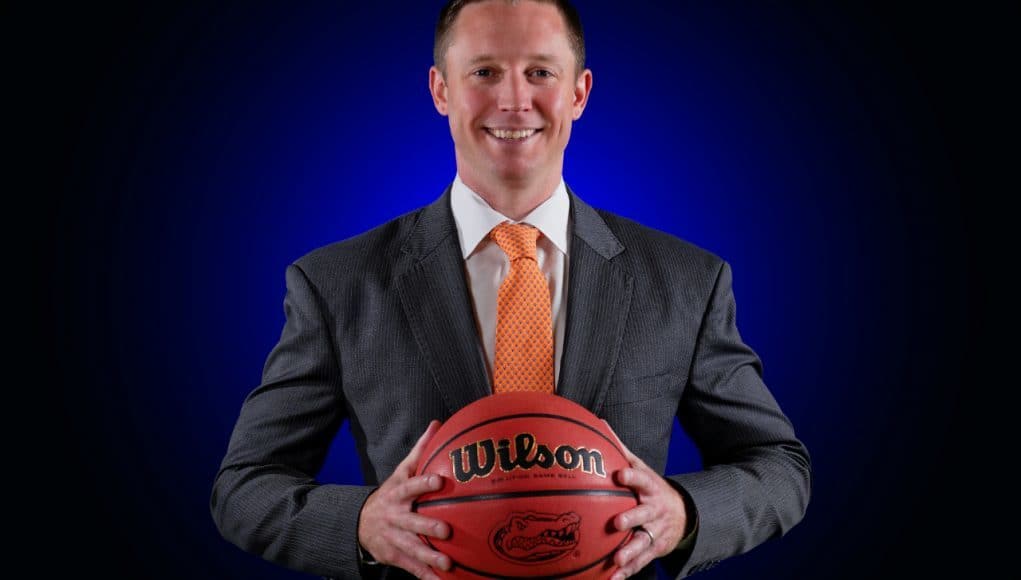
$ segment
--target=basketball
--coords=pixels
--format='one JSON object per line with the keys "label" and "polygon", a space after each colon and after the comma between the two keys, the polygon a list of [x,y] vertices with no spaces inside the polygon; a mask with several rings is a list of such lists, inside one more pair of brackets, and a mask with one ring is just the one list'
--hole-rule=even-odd
{"label": "basketball", "polygon": [[613,553],[629,539],[632,531],[616,531],[612,519],[638,504],[633,491],[614,482],[613,473],[629,465],[609,427],[585,408],[556,394],[512,393],[489,396],[469,404],[449,418],[428,442],[416,474],[436,473],[444,477],[442,489],[419,496],[414,509],[419,513],[447,522],[452,530],[447,539],[422,538],[435,549],[448,555],[453,563],[450,571],[434,570],[441,578],[490,578],[549,577],[583,579],[608,578],[615,569]]}

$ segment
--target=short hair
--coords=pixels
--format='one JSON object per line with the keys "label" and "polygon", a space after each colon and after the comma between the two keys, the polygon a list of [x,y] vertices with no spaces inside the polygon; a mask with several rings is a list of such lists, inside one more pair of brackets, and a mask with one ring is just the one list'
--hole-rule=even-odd
{"label": "short hair", "polygon": [[[446,70],[445,65],[445,56],[452,42],[451,35],[451,30],[461,10],[467,5],[480,2],[486,0],[449,0],[440,13],[435,32],[434,47],[434,64],[444,75]],[[585,67],[585,46],[583,30],[579,13],[568,0],[527,0],[541,3],[552,4],[557,8],[563,18],[567,28],[568,40],[576,60],[576,74],[580,75]],[[521,0],[503,0],[508,3],[517,4]]]}

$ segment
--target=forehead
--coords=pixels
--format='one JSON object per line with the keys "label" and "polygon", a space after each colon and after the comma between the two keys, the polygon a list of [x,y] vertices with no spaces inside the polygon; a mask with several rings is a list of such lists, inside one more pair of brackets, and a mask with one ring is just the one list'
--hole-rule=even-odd
{"label": "forehead", "polygon": [[447,55],[452,60],[472,59],[484,55],[496,58],[511,58],[524,55],[541,55],[553,59],[573,59],[564,20],[556,5],[526,0],[512,3],[501,0],[489,0],[467,5],[461,11],[451,29],[451,41]]}

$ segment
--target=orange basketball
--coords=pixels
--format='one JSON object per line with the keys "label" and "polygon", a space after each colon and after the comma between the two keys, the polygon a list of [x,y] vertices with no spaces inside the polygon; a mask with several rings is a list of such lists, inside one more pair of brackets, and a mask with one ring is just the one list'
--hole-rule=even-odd
{"label": "orange basketball", "polygon": [[415,510],[448,523],[452,529],[448,539],[422,538],[433,547],[449,556],[453,564],[451,572],[434,571],[443,578],[548,577],[584,579],[608,578],[616,568],[612,561],[614,553],[632,534],[615,530],[612,519],[638,504],[632,490],[614,483],[613,473],[629,465],[614,437],[605,424],[587,409],[558,395],[527,393],[510,393],[489,396],[466,406],[444,423],[428,443],[416,473],[437,473],[445,478],[442,489],[419,497]]}

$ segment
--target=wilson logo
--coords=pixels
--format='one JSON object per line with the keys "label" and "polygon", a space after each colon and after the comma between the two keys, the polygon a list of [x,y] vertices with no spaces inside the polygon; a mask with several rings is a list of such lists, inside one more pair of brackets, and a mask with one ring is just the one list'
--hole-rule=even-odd
{"label": "wilson logo", "polygon": [[550,469],[556,466],[565,470],[581,469],[585,473],[595,474],[601,477],[606,477],[602,454],[596,449],[577,448],[567,444],[560,445],[554,449],[545,444],[537,444],[534,435],[523,433],[514,437],[513,448],[509,439],[502,439],[497,442],[487,439],[469,444],[450,452],[453,475],[458,482],[466,483],[477,477],[482,478],[488,477],[497,466],[504,472],[510,472],[517,469],[528,470],[535,468]]}

